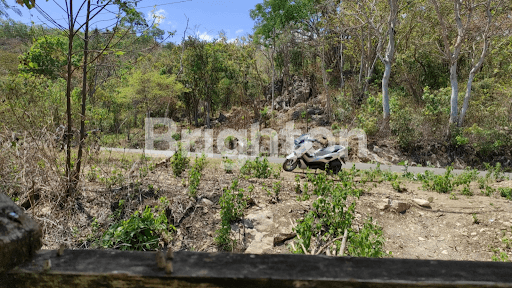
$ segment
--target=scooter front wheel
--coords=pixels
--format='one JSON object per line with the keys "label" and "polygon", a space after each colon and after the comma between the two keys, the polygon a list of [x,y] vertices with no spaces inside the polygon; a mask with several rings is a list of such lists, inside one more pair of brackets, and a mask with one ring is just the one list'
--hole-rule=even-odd
{"label": "scooter front wheel", "polygon": [[283,170],[290,172],[294,170],[297,166],[297,164],[298,160],[287,159],[283,164]]}

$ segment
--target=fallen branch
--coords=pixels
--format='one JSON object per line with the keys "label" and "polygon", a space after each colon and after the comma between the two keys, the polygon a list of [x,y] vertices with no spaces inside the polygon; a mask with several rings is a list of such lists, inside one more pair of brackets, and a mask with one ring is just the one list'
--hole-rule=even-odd
{"label": "fallen branch", "polygon": [[344,231],[344,234],[340,249],[340,250],[338,254],[340,256],[344,256],[344,252],[345,248],[348,235],[348,231],[346,228]]}
{"label": "fallen branch", "polygon": [[[345,237],[345,235],[343,236],[341,236],[331,240],[317,251],[315,255],[317,255],[323,252],[323,250],[324,250],[329,246],[335,241],[339,240]],[[347,231],[346,229],[345,231]]]}

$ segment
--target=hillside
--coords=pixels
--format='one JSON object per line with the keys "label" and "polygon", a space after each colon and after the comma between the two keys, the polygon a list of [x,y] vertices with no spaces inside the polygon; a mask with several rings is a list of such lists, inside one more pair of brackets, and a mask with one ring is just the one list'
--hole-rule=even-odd
{"label": "hillside", "polygon": [[[140,250],[155,250],[171,245],[178,250],[253,253],[297,253],[334,255],[347,242],[342,254],[351,256],[498,261],[508,261],[511,255],[512,221],[512,182],[502,173],[512,171],[512,68],[509,3],[490,1],[477,6],[452,5],[450,1],[358,1],[313,1],[265,0],[249,12],[254,22],[254,34],[228,40],[222,32],[214,39],[207,40],[186,30],[181,41],[169,42],[164,31],[148,22],[131,0],[119,4],[119,21],[111,25],[76,16],[77,26],[50,28],[46,25],[28,25],[1,18],[0,22],[0,189],[44,226],[44,247],[53,249],[63,243],[72,248]],[[350,161],[403,165],[404,173],[376,170],[343,169],[337,176],[320,171],[289,173],[264,161],[265,156],[283,157],[290,151],[293,129],[297,135],[317,130],[332,143],[341,141],[347,148]],[[231,150],[263,157],[231,170],[232,160],[190,159],[180,152],[167,159],[100,151],[100,147],[172,149],[220,153]],[[445,175],[407,173],[410,166],[446,167]],[[149,143],[148,129],[171,138]],[[451,168],[466,169],[462,175],[452,175]],[[161,123],[146,126],[148,119],[160,119]],[[486,170],[488,175],[482,177],[473,169]],[[363,153],[359,144],[366,144],[368,154]],[[167,127],[171,119],[176,127]]]}

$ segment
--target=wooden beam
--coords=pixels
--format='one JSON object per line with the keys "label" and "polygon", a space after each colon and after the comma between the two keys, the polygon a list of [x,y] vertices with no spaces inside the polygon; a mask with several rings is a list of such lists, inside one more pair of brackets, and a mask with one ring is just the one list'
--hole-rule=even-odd
{"label": "wooden beam", "polygon": [[[455,261],[361,258],[300,255],[261,255],[217,253],[176,252],[173,262],[173,273],[169,275],[157,267],[156,252],[126,252],[114,250],[65,250],[62,256],[57,256],[57,251],[44,250],[39,252],[33,260],[8,272],[0,275],[0,287],[36,287],[75,287],[79,288],[86,287],[411,287],[484,287],[489,286],[512,287],[512,263]],[[44,271],[43,267],[48,260],[52,261],[50,270]]]}

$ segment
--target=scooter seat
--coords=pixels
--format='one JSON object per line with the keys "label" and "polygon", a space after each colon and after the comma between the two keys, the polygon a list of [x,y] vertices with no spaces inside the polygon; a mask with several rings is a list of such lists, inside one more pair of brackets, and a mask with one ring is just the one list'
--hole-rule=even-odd
{"label": "scooter seat", "polygon": [[324,148],[320,149],[314,153],[314,156],[317,157],[322,157],[328,154],[334,153],[338,151],[342,148],[342,146],[336,145],[332,146],[331,146]]}

